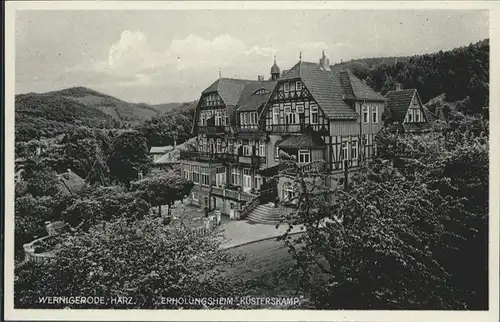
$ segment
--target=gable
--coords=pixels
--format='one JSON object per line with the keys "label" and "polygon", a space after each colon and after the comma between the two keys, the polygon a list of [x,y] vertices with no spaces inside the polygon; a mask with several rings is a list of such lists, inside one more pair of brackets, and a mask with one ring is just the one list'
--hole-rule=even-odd
{"label": "gable", "polygon": [[417,91],[415,90],[414,94],[408,106],[404,120],[404,123],[417,123],[415,122],[423,123],[427,123],[427,119],[425,109],[424,111],[423,105],[421,101]]}

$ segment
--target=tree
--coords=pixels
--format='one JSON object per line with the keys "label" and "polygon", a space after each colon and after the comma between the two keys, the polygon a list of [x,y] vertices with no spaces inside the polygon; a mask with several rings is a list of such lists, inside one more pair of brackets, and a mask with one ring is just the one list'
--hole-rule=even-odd
{"label": "tree", "polygon": [[37,237],[41,237],[47,234],[45,227],[45,221],[51,221],[53,218],[52,213],[53,209],[53,198],[49,197],[42,197],[36,198],[29,194],[24,196],[16,198],[15,203],[15,257],[19,259],[23,257],[23,245],[32,241]]}
{"label": "tree", "polygon": [[170,216],[171,206],[176,200],[182,200],[189,194],[192,189],[194,184],[173,172],[170,172],[162,176],[149,177],[135,182],[132,185],[132,190],[136,191],[141,193],[144,199],[151,203],[151,205],[158,206],[159,215],[161,213],[161,206],[166,204],[169,206],[168,211]]}
{"label": "tree", "polygon": [[[123,219],[108,224],[104,227],[100,225],[94,227],[87,233],[81,232],[67,238],[60,247],[56,260],[50,263],[40,264],[32,264],[18,268],[16,274],[18,278],[15,283],[15,306],[20,308],[48,307],[37,302],[39,296],[50,294],[57,296],[71,296],[75,294],[85,294],[89,296],[102,296],[107,299],[113,296],[133,297],[132,305],[113,304],[108,301],[103,306],[83,305],[59,305],[61,308],[65,306],[83,308],[139,308],[143,309],[180,307],[171,303],[161,304],[161,298],[172,297],[207,297],[217,298],[235,295],[234,288],[227,284],[222,274],[233,264],[235,259],[219,248],[217,236],[212,235],[200,236],[193,234],[188,226],[181,224],[164,225],[161,218],[147,216],[132,224]],[[196,304],[184,303],[183,308],[201,308]]]}
{"label": "tree", "polygon": [[[480,117],[463,117],[454,120],[446,139],[439,133],[420,135],[382,132],[378,141],[381,159],[350,177],[348,192],[334,186],[320,190],[299,174],[294,178],[300,189],[297,208],[286,220],[290,224],[301,223],[305,224],[305,233],[296,239],[283,236],[303,274],[302,285],[310,294],[317,308],[340,309],[393,309],[397,308],[456,309],[486,309],[488,304],[488,273],[488,141],[487,122]],[[478,264],[463,265],[464,261]]]}
{"label": "tree", "polygon": [[36,165],[28,163],[25,170],[24,175],[26,182],[26,192],[36,197],[40,196],[53,196],[57,194],[59,190],[57,186],[59,181],[56,175],[55,171],[47,167],[43,167],[39,165]]}
{"label": "tree", "polygon": [[149,170],[151,161],[149,157],[149,153],[145,138],[138,132],[131,131],[120,134],[116,137],[113,142],[107,163],[109,167],[111,176],[112,176],[129,188],[131,181],[138,178],[138,173],[141,172],[145,175]]}

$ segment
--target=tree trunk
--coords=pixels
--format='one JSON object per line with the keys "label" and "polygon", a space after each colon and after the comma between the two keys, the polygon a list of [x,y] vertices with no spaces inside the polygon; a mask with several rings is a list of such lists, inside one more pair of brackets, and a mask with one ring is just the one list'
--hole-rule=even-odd
{"label": "tree trunk", "polygon": [[162,215],[161,208],[163,206],[159,205],[158,206],[158,212],[160,217]]}

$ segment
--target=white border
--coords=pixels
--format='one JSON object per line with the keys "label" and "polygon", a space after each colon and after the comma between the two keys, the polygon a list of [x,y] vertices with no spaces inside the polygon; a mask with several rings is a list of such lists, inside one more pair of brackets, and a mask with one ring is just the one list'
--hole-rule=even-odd
{"label": "white border", "polygon": [[[68,320],[131,321],[138,320],[161,321],[166,320],[187,321],[191,320],[218,321],[272,321],[276,320],[301,321],[418,321],[498,321],[499,302],[498,304],[499,271],[498,266],[499,250],[499,192],[498,188],[499,170],[498,156],[500,135],[498,128],[490,125],[490,220],[489,311],[478,312],[470,311],[301,311],[256,310],[226,311],[209,310],[205,311],[185,310],[180,311],[168,310],[129,310],[125,311],[113,310],[13,310],[13,261],[14,255],[13,238],[14,230],[13,209],[14,191],[13,187],[14,177],[13,171],[5,171],[5,257],[4,265],[5,275],[4,295],[5,320]],[[7,151],[14,151],[14,122],[15,64],[15,11],[31,9],[36,10],[156,10],[187,10],[206,9],[229,10],[284,10],[295,9],[310,10],[355,9],[359,10],[406,9],[490,9],[490,82],[490,124],[499,123],[499,98],[498,77],[500,73],[500,63],[496,58],[500,53],[498,38],[500,15],[500,4],[496,2],[478,2],[455,1],[441,2],[434,1],[422,2],[382,2],[374,1],[352,2],[298,2],[286,1],[274,2],[252,1],[217,2],[211,1],[198,1],[182,2],[178,1],[152,2],[68,1],[48,1],[16,2],[5,3],[5,123],[5,169],[14,169],[14,154]]]}

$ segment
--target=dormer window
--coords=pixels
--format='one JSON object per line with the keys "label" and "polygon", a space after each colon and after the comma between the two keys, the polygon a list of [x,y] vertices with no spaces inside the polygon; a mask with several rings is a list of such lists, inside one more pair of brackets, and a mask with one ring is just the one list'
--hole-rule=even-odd
{"label": "dormer window", "polygon": [[269,92],[268,90],[264,89],[260,89],[258,90],[253,94],[255,95],[259,95],[268,94]]}

